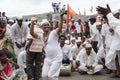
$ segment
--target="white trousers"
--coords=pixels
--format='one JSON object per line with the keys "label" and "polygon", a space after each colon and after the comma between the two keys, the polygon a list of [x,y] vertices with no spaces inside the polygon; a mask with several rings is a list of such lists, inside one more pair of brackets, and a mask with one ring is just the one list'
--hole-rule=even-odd
{"label": "white trousers", "polygon": [[59,77],[60,70],[62,63],[62,62],[56,60],[52,61],[46,59],[45,58],[44,63],[42,70],[42,79],[45,80],[58,80],[58,75]]}
{"label": "white trousers", "polygon": [[[96,65],[92,73],[90,74],[93,74],[102,70],[103,68],[103,66],[98,64],[99,65]],[[84,66],[86,65],[82,65],[79,67],[79,71],[84,71],[88,73],[89,75],[89,70]]]}

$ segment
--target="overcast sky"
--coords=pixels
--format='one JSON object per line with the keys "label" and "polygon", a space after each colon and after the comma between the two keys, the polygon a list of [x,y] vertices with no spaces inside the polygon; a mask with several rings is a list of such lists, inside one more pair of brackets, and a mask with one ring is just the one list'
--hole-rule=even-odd
{"label": "overcast sky", "polygon": [[90,9],[93,4],[94,12],[95,13],[96,13],[95,9],[97,5],[98,6],[99,5],[104,6],[108,3],[113,11],[114,10],[120,9],[120,0],[0,0],[0,11],[2,12],[6,12],[6,15],[10,17],[14,16],[23,15],[38,14],[48,12],[53,11],[51,4],[53,2],[61,2],[61,6],[65,4],[69,4],[74,11],[78,13],[79,13],[78,8],[79,8],[81,13],[83,14],[84,13],[84,9],[86,9],[86,14],[88,15],[93,13],[90,13]]}

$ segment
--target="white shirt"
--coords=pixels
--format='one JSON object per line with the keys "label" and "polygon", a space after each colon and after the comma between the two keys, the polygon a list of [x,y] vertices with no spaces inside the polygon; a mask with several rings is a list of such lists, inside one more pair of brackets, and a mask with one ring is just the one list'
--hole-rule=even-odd
{"label": "white shirt", "polygon": [[91,36],[90,40],[94,41],[98,41],[98,37],[97,32],[96,24],[95,22],[92,26],[91,24],[90,31],[90,36]]}
{"label": "white shirt", "polygon": [[[56,29],[52,31],[51,31],[48,38],[47,44],[44,49],[45,49],[46,54],[46,58],[50,60],[55,60],[62,61],[63,56],[62,51],[60,47],[58,42],[58,38],[57,29]],[[43,35],[38,35],[38,39],[43,40]]]}
{"label": "white shirt", "polygon": [[97,65],[96,58],[96,54],[92,48],[91,52],[89,56],[86,54],[86,52],[85,48],[81,50],[78,55],[76,59],[76,60],[80,61],[80,64],[85,66],[86,65],[90,65],[91,63],[92,66],[96,66]]}
{"label": "white shirt", "polygon": [[21,28],[18,24],[18,23],[13,24],[11,31],[12,40],[15,42],[18,42],[20,44],[26,41],[27,41],[28,27],[28,25],[27,24],[23,22]]}
{"label": "white shirt", "polygon": [[75,45],[71,48],[71,52],[73,56],[73,57],[77,58],[76,57],[81,49],[82,49],[81,44],[79,48],[78,49],[77,45]]}
{"label": "white shirt", "polygon": [[113,37],[111,44],[111,45],[110,49],[115,50],[120,50],[120,20],[114,17],[112,13],[109,13],[107,16],[109,24],[110,26],[111,24],[111,28],[112,26],[114,30],[114,34],[112,35]]}
{"label": "white shirt", "polygon": [[70,46],[65,44],[62,48],[61,48],[63,53],[63,57],[64,59],[69,58],[71,60],[73,60],[71,52],[71,50]]}
{"label": "white shirt", "polygon": [[110,48],[111,43],[112,39],[112,35],[110,31],[109,30],[110,27],[107,23],[102,25],[102,30],[101,31],[103,36],[105,36],[105,43],[107,48]]}
{"label": "white shirt", "polygon": [[78,24],[80,23],[76,23],[75,27],[76,25],[76,29],[77,33],[81,33],[81,25]]}
{"label": "white shirt", "polygon": [[21,70],[22,69],[26,68],[26,56],[27,54],[25,50],[21,52],[20,53],[18,56],[18,64]]}

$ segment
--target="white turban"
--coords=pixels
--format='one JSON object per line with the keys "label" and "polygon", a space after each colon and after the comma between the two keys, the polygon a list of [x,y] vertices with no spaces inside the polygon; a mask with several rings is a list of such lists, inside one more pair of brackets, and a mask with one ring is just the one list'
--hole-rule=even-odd
{"label": "white turban", "polygon": [[46,23],[48,23],[50,25],[49,21],[47,19],[43,19],[41,22],[41,26]]}
{"label": "white turban", "polygon": [[23,20],[23,16],[17,16],[16,19],[19,20]]}

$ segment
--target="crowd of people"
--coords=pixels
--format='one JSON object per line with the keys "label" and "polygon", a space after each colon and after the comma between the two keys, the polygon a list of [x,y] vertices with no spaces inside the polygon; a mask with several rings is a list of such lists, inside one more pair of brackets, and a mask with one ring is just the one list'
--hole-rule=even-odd
{"label": "crowd of people", "polygon": [[[61,12],[60,15],[59,21],[57,21],[57,25],[56,26],[56,22],[50,21],[46,19],[44,19],[40,22],[39,23],[37,17],[32,17],[30,22],[24,22],[22,16],[17,16],[15,21],[11,19],[8,20],[4,12],[2,16],[0,16],[0,80],[40,80],[41,78],[44,80],[58,80],[58,76],[62,73],[64,73],[65,69],[61,71],[63,67],[68,66],[70,71],[68,74],[75,71],[79,72],[82,76],[84,74],[93,75],[101,72],[101,70],[105,70],[106,74],[111,74],[110,77],[119,77],[120,79],[120,45],[120,22],[119,18],[120,16],[119,11],[114,11],[113,13],[110,9],[109,5],[108,4],[106,8],[99,6],[96,9],[98,13],[97,17],[90,17],[88,22],[84,22],[80,19],[72,19],[70,20],[68,26],[63,19],[63,16],[66,15],[67,11]],[[99,14],[102,14],[102,16],[100,15]]]}
{"label": "crowd of people", "polygon": [[62,5],[62,8],[61,6],[61,2],[57,3],[52,2],[52,7],[54,11],[54,13],[56,13],[65,12],[66,8],[66,5]]}

